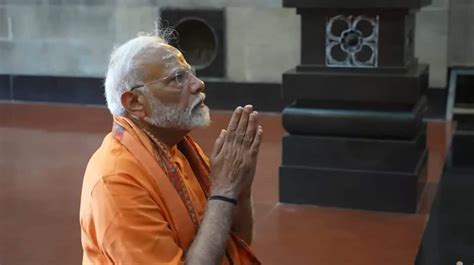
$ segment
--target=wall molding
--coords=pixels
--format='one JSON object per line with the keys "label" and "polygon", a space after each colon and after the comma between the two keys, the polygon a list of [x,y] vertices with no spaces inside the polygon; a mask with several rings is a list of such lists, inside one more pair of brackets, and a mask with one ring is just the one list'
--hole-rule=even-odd
{"label": "wall molding", "polygon": [[[103,83],[103,78],[78,77],[41,76],[19,75],[0,75],[0,100],[31,102],[54,103],[66,103],[86,105],[105,105],[105,101]],[[206,102],[209,107],[213,109],[224,110],[233,110],[237,105],[253,104],[258,111],[279,112],[287,105],[281,97],[281,84],[275,83],[258,83],[236,82],[221,80],[204,80],[206,84],[205,92],[207,97]]]}
{"label": "wall molding", "polygon": [[[103,78],[83,77],[35,76],[25,75],[0,75],[0,100],[7,101],[37,102],[44,103],[61,103],[87,105],[105,105],[105,99],[103,89]],[[281,96],[281,84],[275,83],[237,82],[225,80],[214,80],[205,80],[206,86],[205,90],[207,98],[206,102],[209,107],[216,110],[233,110],[237,105],[253,104],[255,108],[260,111],[271,112],[281,112],[285,106],[291,103],[283,100]],[[445,120],[447,89],[432,88],[427,91],[429,108],[424,119],[435,120]]]}

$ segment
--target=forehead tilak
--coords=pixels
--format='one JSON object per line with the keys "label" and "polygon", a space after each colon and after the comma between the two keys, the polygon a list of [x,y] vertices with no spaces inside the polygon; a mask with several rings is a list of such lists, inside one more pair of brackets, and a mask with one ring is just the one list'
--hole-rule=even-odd
{"label": "forehead tilak", "polygon": [[162,57],[162,61],[164,62],[165,68],[170,69],[171,67],[173,71],[175,69],[178,68],[187,68],[190,66],[189,65],[184,58],[183,54],[179,51],[176,53],[170,52]]}

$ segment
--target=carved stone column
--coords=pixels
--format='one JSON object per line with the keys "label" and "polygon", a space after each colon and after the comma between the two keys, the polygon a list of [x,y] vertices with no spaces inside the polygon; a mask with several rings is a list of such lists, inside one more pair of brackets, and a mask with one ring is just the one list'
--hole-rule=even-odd
{"label": "carved stone column", "polygon": [[280,202],[389,211],[416,212],[418,200],[424,186],[424,172],[427,155],[426,142],[426,127],[422,120],[426,105],[425,91],[428,85],[428,65],[418,63],[414,55],[415,12],[424,5],[429,4],[431,0],[283,0],[284,7],[295,8],[301,17],[301,64],[283,74],[282,96],[294,103],[283,110],[283,124],[288,133],[283,139],[283,154],[279,180]]}

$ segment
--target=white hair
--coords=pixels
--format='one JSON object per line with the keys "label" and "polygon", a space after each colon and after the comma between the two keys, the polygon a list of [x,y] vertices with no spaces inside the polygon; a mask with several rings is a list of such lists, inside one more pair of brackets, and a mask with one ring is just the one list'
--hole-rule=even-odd
{"label": "white hair", "polygon": [[158,36],[143,35],[130,40],[112,51],[108,68],[104,84],[105,88],[105,95],[108,108],[113,115],[122,116],[125,114],[125,110],[121,103],[121,95],[134,86],[141,84],[142,78],[140,74],[141,70],[141,66],[137,62],[137,56],[144,52],[150,48],[160,46],[168,43],[164,37]]}

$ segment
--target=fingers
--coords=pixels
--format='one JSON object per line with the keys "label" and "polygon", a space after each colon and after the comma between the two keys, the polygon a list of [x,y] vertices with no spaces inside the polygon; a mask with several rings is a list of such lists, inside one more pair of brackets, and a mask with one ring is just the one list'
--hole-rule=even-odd
{"label": "fingers", "polygon": [[227,132],[232,133],[236,130],[240,120],[243,110],[244,109],[240,106],[238,106],[234,111],[228,126],[227,131]]}
{"label": "fingers", "polygon": [[235,135],[235,131],[236,131],[240,120],[242,115],[243,109],[241,106],[238,106],[234,111],[230,121],[228,125],[227,132],[228,134],[226,138],[226,142],[230,144],[232,142],[233,142]]}
{"label": "fingers", "polygon": [[259,154],[258,153],[262,139],[263,134],[263,130],[262,126],[258,126],[258,127],[255,134],[254,140],[250,149],[250,154],[255,157]]}
{"label": "fingers", "polygon": [[[225,143],[229,145],[230,147],[245,146],[248,151],[250,147],[251,148],[257,148],[257,152],[261,141],[260,139],[255,144],[255,138],[263,132],[260,126],[258,126],[258,113],[255,111],[253,111],[253,105],[246,105],[243,109],[241,106],[237,107],[232,116],[230,121],[226,132]],[[224,147],[220,146],[218,151],[216,151],[215,155],[219,155],[220,150]],[[220,143],[220,145],[224,145],[224,143]],[[261,134],[260,137],[261,140]]]}
{"label": "fingers", "polygon": [[255,135],[256,135],[256,131],[258,127],[258,112],[254,111],[251,114],[250,112],[249,119],[247,129],[245,133],[245,136],[243,140],[243,144],[248,147],[250,147],[253,142]]}
{"label": "fingers", "polygon": [[236,132],[236,142],[237,144],[241,144],[243,141],[246,134],[247,129],[248,125],[249,116],[253,109],[253,106],[251,105],[246,105],[240,118]]}
{"label": "fingers", "polygon": [[226,130],[221,130],[221,132],[215,142],[212,154],[212,157],[214,157],[218,156],[222,149],[225,141],[226,135]]}

